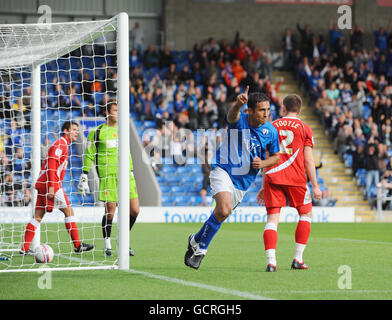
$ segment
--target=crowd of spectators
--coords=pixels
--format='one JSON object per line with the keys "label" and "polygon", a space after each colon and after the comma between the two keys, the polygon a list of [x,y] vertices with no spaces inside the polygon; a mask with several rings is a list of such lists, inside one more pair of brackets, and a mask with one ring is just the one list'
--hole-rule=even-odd
{"label": "crowd of spectators", "polygon": [[[236,32],[233,42],[223,39],[218,41],[211,37],[207,41],[194,43],[193,50],[179,53],[171,51],[166,44],[160,50],[150,44],[144,51],[144,35],[138,23],[131,32],[132,48],[130,54],[130,110],[138,121],[152,121],[159,131],[158,138],[145,136],[143,142],[146,146],[156,139],[170,135],[174,136],[184,128],[194,131],[198,129],[211,129],[217,133],[226,127],[224,117],[232,102],[245,86],[250,85],[250,91],[263,91],[271,100],[271,121],[279,115],[281,101],[276,94],[285,79],[272,80],[271,76],[273,69],[292,71],[320,117],[324,129],[334,143],[335,150],[343,160],[348,153],[352,156],[353,176],[360,169],[365,169],[367,173],[365,197],[369,197],[371,187],[378,183],[390,162],[392,106],[392,50],[391,21],[386,29],[372,25],[375,42],[374,49],[364,48],[364,31],[357,25],[351,30],[348,40],[331,20],[328,36],[314,34],[309,25],[302,26],[299,20],[295,30],[286,28],[281,40],[281,51],[272,53],[268,46],[260,48],[251,40],[245,40]],[[115,54],[108,65],[102,60],[93,74],[80,69],[75,81],[55,76],[51,79],[50,92],[42,90],[42,109],[61,109],[74,112],[76,116],[92,116],[103,115],[105,103],[116,91]],[[24,172],[28,172],[30,163],[18,163],[18,142],[8,140],[21,135],[14,135],[10,132],[1,132],[4,141],[0,144],[1,186],[4,190],[9,183],[19,184],[12,194],[2,190],[2,203],[23,203],[25,196],[23,192],[29,186]],[[14,105],[7,105],[6,97],[0,95],[0,102],[3,110],[0,114],[2,118],[12,119],[14,129],[29,129],[30,88],[24,88],[25,92]],[[196,154],[199,146],[187,147],[193,150],[183,150],[180,140],[173,139],[164,143],[167,147],[167,152],[180,155],[188,152]],[[6,149],[11,144],[15,150]],[[159,175],[159,165],[155,169]],[[10,172],[16,173],[10,178]]]}
{"label": "crowd of spectators", "polygon": [[356,24],[351,31],[348,38],[338,29],[337,25],[330,22],[328,38],[313,33],[310,26],[301,27],[300,21],[296,25],[301,37],[298,44],[291,39],[290,43],[295,43],[290,50],[286,49],[285,56],[290,61],[289,68],[295,75],[314,108],[315,113],[320,117],[323,128],[333,142],[335,153],[352,168],[352,175],[360,180],[359,173],[365,172],[364,198],[369,200],[374,199],[376,193],[375,189],[390,163],[390,157],[392,149],[391,131],[392,111],[392,44],[392,18],[386,29],[381,26],[377,29],[373,20],[371,26],[374,39],[374,48],[368,48],[364,46],[364,31]]}

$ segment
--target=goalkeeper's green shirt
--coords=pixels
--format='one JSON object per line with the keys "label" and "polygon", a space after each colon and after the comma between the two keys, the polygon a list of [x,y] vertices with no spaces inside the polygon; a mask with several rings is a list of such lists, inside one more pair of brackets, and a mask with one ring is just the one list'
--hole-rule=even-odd
{"label": "goalkeeper's green shirt", "polygon": [[[92,163],[95,162],[97,169],[99,178],[105,177],[109,175],[118,175],[118,126],[114,127],[110,127],[105,123],[104,123],[90,131],[87,138],[87,147],[85,153],[83,171],[85,172],[89,172]],[[130,156],[130,171],[133,171],[133,163],[131,153]]]}

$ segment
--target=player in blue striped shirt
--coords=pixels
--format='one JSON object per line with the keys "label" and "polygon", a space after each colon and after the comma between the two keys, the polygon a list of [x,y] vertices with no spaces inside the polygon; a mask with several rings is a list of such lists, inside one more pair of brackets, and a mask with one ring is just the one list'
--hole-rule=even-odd
{"label": "player in blue striped shirt", "polygon": [[[245,194],[261,169],[275,165],[279,160],[279,140],[277,131],[271,123],[267,122],[270,114],[270,103],[268,97],[261,93],[251,93],[248,97],[249,85],[243,94],[238,95],[236,102],[229,111],[225,119],[228,124],[228,128],[222,142],[213,159],[210,174],[211,192],[217,205],[210,217],[196,234],[191,234],[188,239],[188,248],[185,255],[185,264],[191,268],[198,269],[210,243],[222,224],[242,200]],[[248,106],[248,114],[241,113],[241,108],[246,102]]]}

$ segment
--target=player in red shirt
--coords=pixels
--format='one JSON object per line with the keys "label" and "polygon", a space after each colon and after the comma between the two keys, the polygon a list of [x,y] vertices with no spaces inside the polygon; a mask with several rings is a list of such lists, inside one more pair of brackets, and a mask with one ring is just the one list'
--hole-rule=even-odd
{"label": "player in red shirt", "polygon": [[33,217],[26,227],[23,245],[21,249],[21,254],[25,254],[29,253],[30,246],[35,234],[35,232],[46,212],[52,212],[55,205],[65,214],[65,225],[73,242],[75,248],[75,252],[79,253],[85,251],[93,250],[94,245],[86,244],[80,241],[79,237],[78,228],[75,221],[74,212],[62,187],[62,183],[66,170],[69,152],[68,148],[72,141],[76,141],[78,137],[79,131],[78,124],[74,122],[68,121],[62,125],[62,136],[49,148],[47,157],[44,162],[37,180],[35,186],[38,192],[36,203],[34,219]]}
{"label": "player in red shirt", "polygon": [[313,137],[311,128],[297,117],[301,112],[302,100],[298,95],[287,95],[283,101],[283,117],[273,122],[274,127],[277,129],[279,135],[280,149],[280,159],[278,164],[263,171],[263,185],[259,192],[257,199],[259,206],[264,200],[267,211],[267,222],[265,227],[263,236],[267,260],[267,272],[277,270],[276,263],[277,225],[278,226],[281,207],[285,207],[288,201],[290,206],[296,208],[300,216],[295,235],[296,246],[294,258],[291,267],[293,269],[309,269],[303,260],[302,255],[307,243],[310,233],[310,227],[312,212],[312,198],[309,190],[307,186],[307,174],[312,185],[312,191],[315,199],[321,199],[321,192],[317,182],[315,166],[313,156]]}

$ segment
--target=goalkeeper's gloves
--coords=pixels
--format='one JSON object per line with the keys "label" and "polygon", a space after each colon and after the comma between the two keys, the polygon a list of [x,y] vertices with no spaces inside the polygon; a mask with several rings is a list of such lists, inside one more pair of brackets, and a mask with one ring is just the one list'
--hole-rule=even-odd
{"label": "goalkeeper's gloves", "polygon": [[87,194],[85,193],[89,193],[88,178],[87,174],[83,173],[82,173],[80,177],[80,180],[78,186],[78,190],[81,195],[84,196]]}

